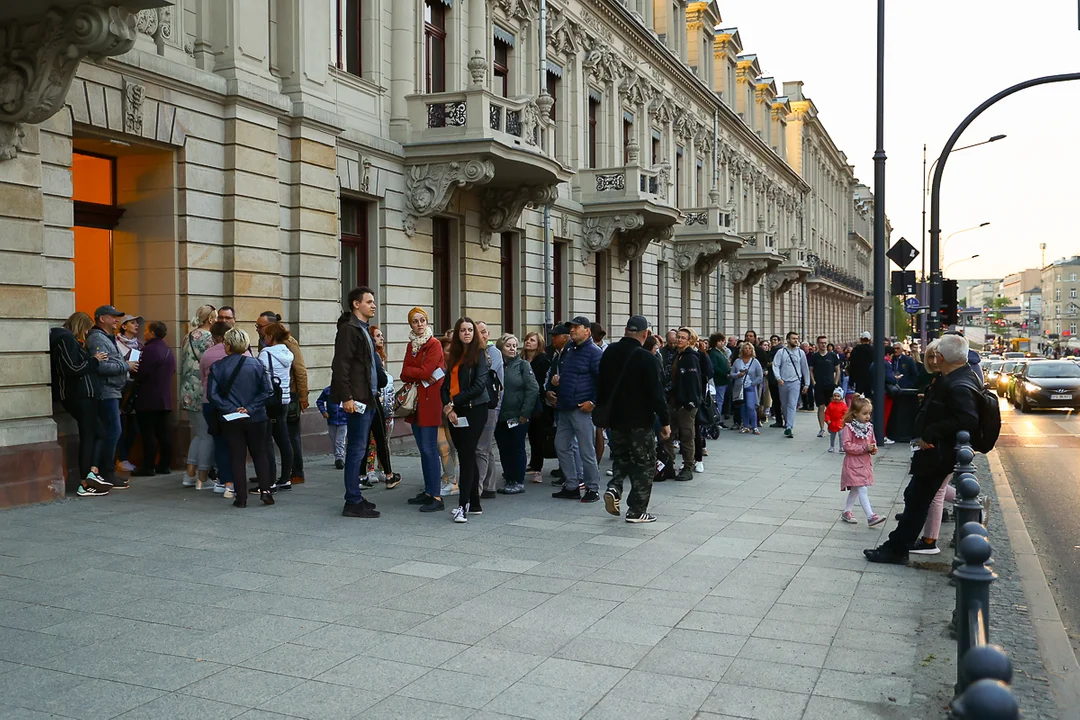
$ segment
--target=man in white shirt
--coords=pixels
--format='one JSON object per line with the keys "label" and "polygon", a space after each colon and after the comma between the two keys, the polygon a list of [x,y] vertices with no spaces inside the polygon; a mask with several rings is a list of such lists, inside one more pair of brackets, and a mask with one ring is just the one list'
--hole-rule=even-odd
{"label": "man in white shirt", "polygon": [[773,361],[773,371],[777,377],[785,426],[785,437],[793,439],[793,428],[800,396],[806,393],[810,385],[810,373],[806,353],[799,347],[799,333],[789,332],[786,337],[786,343],[775,355]]}

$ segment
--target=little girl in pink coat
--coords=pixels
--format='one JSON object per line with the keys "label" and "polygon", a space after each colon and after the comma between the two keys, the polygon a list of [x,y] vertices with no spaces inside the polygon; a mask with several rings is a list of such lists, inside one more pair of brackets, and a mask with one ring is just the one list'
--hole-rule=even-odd
{"label": "little girl in pink coat", "polygon": [[857,524],[853,512],[854,504],[857,498],[867,517],[868,526],[872,528],[885,522],[886,518],[874,513],[869,500],[867,488],[873,484],[873,468],[871,456],[877,455],[878,449],[871,421],[872,405],[868,399],[857,394],[852,400],[851,406],[845,417],[845,424],[841,431],[841,445],[845,454],[841,478],[841,489],[848,492],[846,505],[840,519],[846,523]]}

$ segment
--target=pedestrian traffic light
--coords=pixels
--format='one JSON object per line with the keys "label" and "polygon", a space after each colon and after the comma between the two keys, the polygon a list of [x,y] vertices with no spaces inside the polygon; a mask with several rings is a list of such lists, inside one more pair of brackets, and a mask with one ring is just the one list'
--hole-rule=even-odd
{"label": "pedestrian traffic light", "polygon": [[947,279],[942,282],[942,298],[939,313],[941,326],[957,325],[958,321],[958,317],[957,284],[956,280]]}

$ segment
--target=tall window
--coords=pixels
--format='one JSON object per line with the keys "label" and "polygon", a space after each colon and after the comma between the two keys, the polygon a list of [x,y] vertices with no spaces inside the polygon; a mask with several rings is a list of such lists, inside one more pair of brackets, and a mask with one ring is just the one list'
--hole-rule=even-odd
{"label": "tall window", "polygon": [[628,148],[632,141],[634,132],[633,116],[627,113],[624,113],[623,124],[623,137],[624,159],[624,164],[630,164]]}
{"label": "tall window", "polygon": [[568,244],[564,242],[553,242],[553,321],[557,323],[566,321],[564,301],[567,278],[566,274],[567,270],[566,261]]}
{"label": "tall window", "polygon": [[92,314],[95,307],[113,302],[113,232],[125,210],[116,206],[116,158],[74,152],[72,156],[72,170],[74,217],[74,275],[75,309]]}
{"label": "tall window", "polygon": [[681,274],[680,301],[681,325],[692,325],[691,313],[692,281],[690,272],[686,271]]}
{"label": "tall window", "polygon": [[597,168],[598,125],[598,120],[600,112],[600,101],[590,96],[588,107],[588,158],[589,168]]}
{"label": "tall window", "polygon": [[450,229],[450,219],[435,216],[432,220],[433,289],[433,319],[438,324],[434,331],[440,333],[452,328],[453,318],[451,282],[452,263]]}
{"label": "tall window", "polygon": [[679,146],[676,153],[675,181],[676,187],[675,198],[677,207],[682,207],[682,190],[684,183],[684,156],[683,149]]}
{"label": "tall window", "polygon": [[334,0],[336,7],[335,23],[336,35],[336,66],[341,70],[357,76],[362,74],[361,52],[362,48],[362,27],[361,23],[362,9],[361,0]]}
{"label": "tall window", "polygon": [[493,89],[504,97],[509,97],[509,77],[510,55],[510,45],[499,38],[495,38],[494,43],[494,60],[493,64],[494,80]]}
{"label": "tall window", "polygon": [[607,325],[605,318],[607,305],[610,258],[607,251],[595,254],[596,267],[595,272],[595,314],[594,321]]}
{"label": "tall window", "polygon": [[1069,296],[1072,300],[1077,298],[1077,289],[1072,287],[1069,291]]}
{"label": "tall window", "polygon": [[446,32],[446,8],[440,0],[425,0],[424,10],[425,66],[425,92],[429,93],[444,92],[446,72],[445,68]]}
{"label": "tall window", "polygon": [[515,318],[516,312],[515,295],[515,286],[518,273],[515,248],[516,242],[516,234],[512,232],[503,232],[500,236],[500,258],[501,280],[502,310],[502,333],[515,333]]}
{"label": "tall window", "polygon": [[661,142],[660,133],[654,129],[651,139],[651,163],[653,167],[657,166],[659,164],[661,156]]}
{"label": "tall window", "polygon": [[553,100],[550,116],[550,120],[556,120],[556,109],[559,95],[558,92],[560,78],[549,68],[546,79],[546,86],[548,94]]}
{"label": "tall window", "polygon": [[668,263],[664,262],[658,262],[657,267],[658,301],[658,317],[657,322],[658,333],[665,334],[670,327],[668,312],[668,296],[669,292],[668,279]]}
{"label": "tall window", "polygon": [[340,202],[341,210],[341,271],[343,300],[353,288],[370,284],[369,278],[368,203],[356,200],[342,198]]}
{"label": "tall window", "polygon": [[696,201],[699,206],[704,206],[704,191],[703,168],[703,164],[701,160],[697,161],[695,176],[695,183]]}
{"label": "tall window", "polygon": [[642,262],[639,258],[629,262],[629,279],[630,313],[632,315],[641,314],[641,282]]}

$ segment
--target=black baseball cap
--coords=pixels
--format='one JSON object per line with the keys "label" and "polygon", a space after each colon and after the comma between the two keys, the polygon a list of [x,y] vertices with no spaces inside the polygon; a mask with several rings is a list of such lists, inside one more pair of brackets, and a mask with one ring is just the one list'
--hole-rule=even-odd
{"label": "black baseball cap", "polygon": [[99,306],[95,311],[94,316],[95,321],[98,317],[105,316],[123,317],[127,314],[120,311],[111,305]]}
{"label": "black baseball cap", "polygon": [[570,320],[568,324],[570,326],[578,325],[581,326],[591,327],[591,321],[587,317],[583,316],[577,316]]}
{"label": "black baseball cap", "polygon": [[645,317],[640,315],[635,315],[630,317],[627,323],[626,328],[627,331],[636,332],[643,332],[648,330],[649,324]]}
{"label": "black baseball cap", "polygon": [[553,337],[561,335],[569,335],[569,330],[566,324],[558,324],[553,327],[551,331],[551,336]]}

